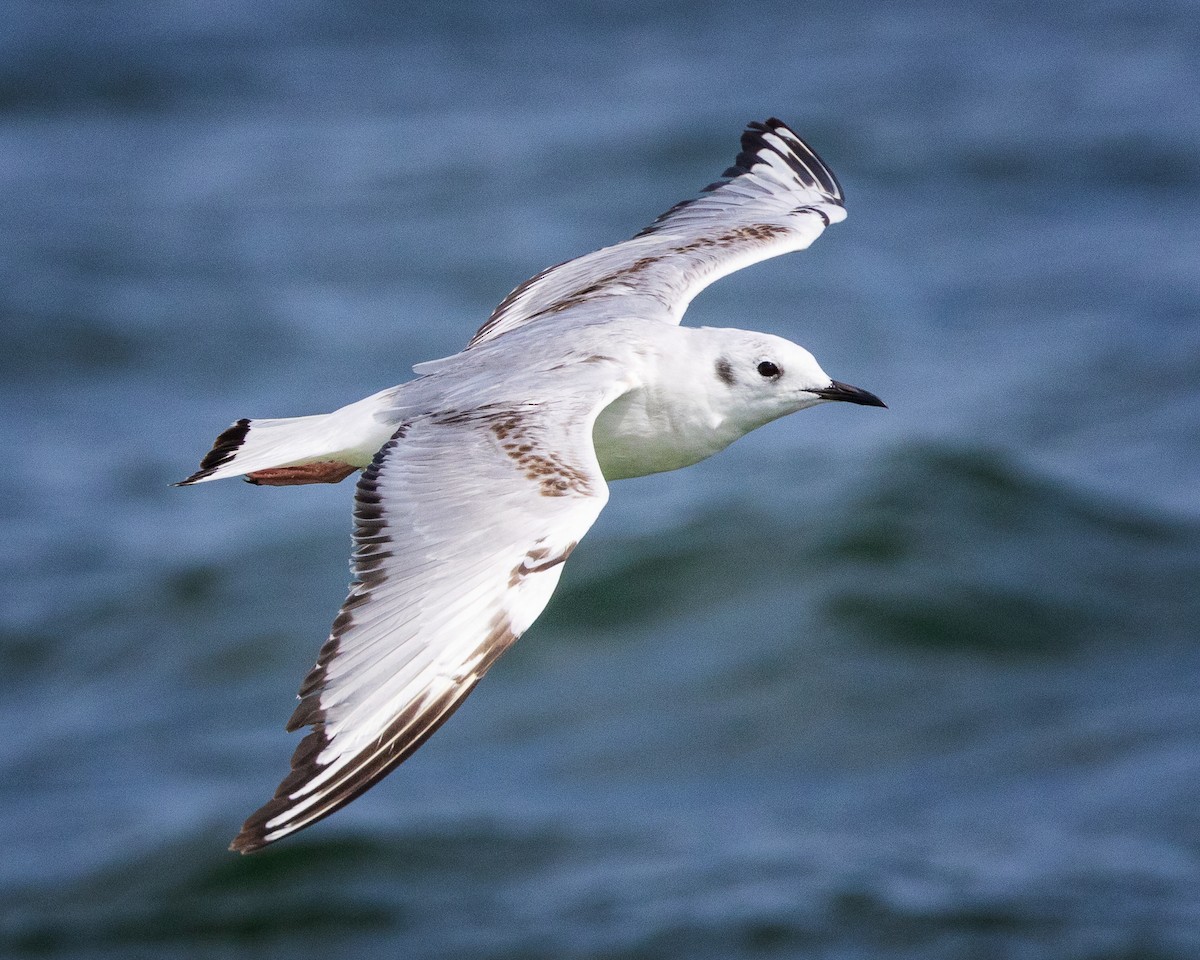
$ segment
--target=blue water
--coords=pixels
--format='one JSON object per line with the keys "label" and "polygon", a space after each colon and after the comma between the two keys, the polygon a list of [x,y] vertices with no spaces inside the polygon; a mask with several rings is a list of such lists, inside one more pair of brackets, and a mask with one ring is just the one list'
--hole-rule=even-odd
{"label": "blue water", "polygon": [[[467,3],[436,12],[368,2],[71,3],[7,0],[0,14],[0,531],[0,957],[828,958],[1190,960],[1200,955],[1200,118],[1200,8],[1194,3]],[[771,330],[807,345],[832,375],[880,394],[890,411],[830,406],[775,423],[690,471],[615,484],[608,510],[572,559],[547,614],[499,664],[452,722],[388,780],[330,820],[253,858],[225,852],[242,819],[272,793],[296,740],[281,729],[345,588],[351,487],[262,489],[231,483],[172,490],[231,419],[321,412],[407,378],[411,363],[456,351],[509,288],[546,265],[629,235],[727,166],[744,122],[780,115],[821,151],[846,186],[850,216],[805,253],[740,272],[699,297],[688,322]]]}

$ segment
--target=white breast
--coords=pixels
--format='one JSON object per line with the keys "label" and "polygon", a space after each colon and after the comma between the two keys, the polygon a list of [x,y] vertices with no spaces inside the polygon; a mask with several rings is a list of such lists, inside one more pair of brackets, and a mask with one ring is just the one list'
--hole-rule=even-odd
{"label": "white breast", "polygon": [[646,384],[620,397],[601,412],[593,428],[593,440],[603,475],[609,481],[647,475],[686,467],[717,453],[743,434],[730,420],[713,409],[704,391],[666,391]]}

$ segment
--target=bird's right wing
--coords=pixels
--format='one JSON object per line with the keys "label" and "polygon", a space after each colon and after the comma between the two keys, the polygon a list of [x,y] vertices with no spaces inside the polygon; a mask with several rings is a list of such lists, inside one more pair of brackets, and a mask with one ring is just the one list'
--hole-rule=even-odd
{"label": "bird's right wing", "polygon": [[809,246],[828,225],[845,219],[842,188],[832,172],[812,149],[778,119],[750,123],[741,138],[741,151],[722,179],[708,186],[700,197],[679,203],[630,239],[549,268],[517,287],[502,301],[468,344],[469,348],[536,319],[609,298],[620,298],[621,313],[678,324],[691,300],[710,283],[748,265]]}

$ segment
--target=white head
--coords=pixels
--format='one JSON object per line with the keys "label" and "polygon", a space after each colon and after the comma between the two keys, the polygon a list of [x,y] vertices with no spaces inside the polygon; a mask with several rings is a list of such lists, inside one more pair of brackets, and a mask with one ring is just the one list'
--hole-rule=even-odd
{"label": "white head", "polygon": [[592,431],[596,452],[605,478],[612,480],[677,469],[712,456],[745,434],[779,417],[828,400],[841,400],[883,407],[883,402],[870,393],[832,380],[806,349],[776,336],[730,329],[674,327],[638,321],[634,331],[644,342],[655,336],[659,342],[641,388],[627,393],[602,410]]}
{"label": "white head", "polygon": [[825,373],[809,351],[785,339],[767,334],[728,329],[705,328],[705,338],[711,360],[712,394],[719,398],[726,393],[731,414],[747,431],[782,416],[823,402],[836,400],[881,407],[887,406],[877,397],[866,391],[834,380]]}

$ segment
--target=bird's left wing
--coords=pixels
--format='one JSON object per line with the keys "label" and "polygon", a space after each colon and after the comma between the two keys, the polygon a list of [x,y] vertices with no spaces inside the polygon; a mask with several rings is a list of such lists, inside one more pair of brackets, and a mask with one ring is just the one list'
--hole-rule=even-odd
{"label": "bird's left wing", "polygon": [[815,152],[779,119],[749,123],[741,138],[741,151],[720,180],[708,186],[699,197],[676,204],[633,238],[551,267],[518,286],[501,302],[469,343],[469,348],[536,319],[618,297],[621,314],[678,324],[691,300],[709,284],[752,263],[808,247],[828,225],[845,219],[844,196],[836,177]]}
{"label": "bird's left wing", "polygon": [[312,727],[293,755],[291,773],[280,785],[273,799],[248,819],[231,848],[247,853],[325,817],[370,787],[419,747],[462,702],[491,665],[540,614],[555,587],[567,557],[598,516],[608,496],[592,443],[591,428],[599,411],[626,388],[610,380],[607,384],[575,384],[575,391],[544,402],[502,403],[422,415],[403,423],[365,471],[356,488],[353,584],[314,668],[300,689],[301,701],[287,728]]}

